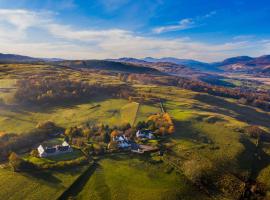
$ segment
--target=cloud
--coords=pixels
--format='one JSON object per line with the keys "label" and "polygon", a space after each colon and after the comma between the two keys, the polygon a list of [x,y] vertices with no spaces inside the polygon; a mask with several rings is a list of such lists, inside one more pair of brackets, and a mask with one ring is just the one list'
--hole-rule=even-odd
{"label": "cloud", "polygon": [[159,33],[157,34],[161,33],[173,31],[183,30],[188,29],[195,27],[195,23],[192,19],[188,19],[188,18],[186,19],[182,19],[177,25],[163,26],[153,29],[154,34],[155,33]]}
{"label": "cloud", "polygon": [[108,39],[119,38],[124,38],[126,34],[130,33],[129,32],[124,30],[119,29],[99,30],[77,30],[71,27],[71,26],[56,24],[48,24],[43,27],[43,28],[47,29],[48,32],[54,36],[60,38],[71,40],[78,40],[84,42],[91,42],[96,41],[96,42]]}
{"label": "cloud", "polygon": [[211,11],[211,12],[207,14],[202,16],[198,16],[194,18],[187,18],[180,20],[177,24],[173,25],[163,26],[155,28],[152,30],[153,32],[158,34],[166,32],[177,31],[189,29],[199,26],[198,22],[199,23],[205,19],[209,18],[216,14],[216,11]]}
{"label": "cloud", "polygon": [[212,12],[208,13],[201,18],[209,18],[217,14],[217,11],[210,11]]}
{"label": "cloud", "polygon": [[41,24],[48,23],[49,23],[49,19],[47,18],[52,14],[49,12],[41,12],[39,13],[26,10],[16,9],[17,10],[5,9],[0,9],[0,22],[7,22],[12,25],[17,29],[15,30],[20,30],[22,31],[32,26],[37,26]]}
{"label": "cloud", "polygon": [[[206,61],[218,61],[228,57],[242,54],[255,56],[262,54],[270,53],[270,44],[269,40],[253,41],[231,40],[231,42],[216,44],[198,41],[187,38],[164,38],[152,36],[144,36],[132,31],[120,29],[104,29],[100,30],[90,28],[80,29],[68,24],[58,24],[56,19],[57,15],[54,13],[43,11],[36,12],[27,10],[6,10],[0,9],[0,52],[21,54],[38,57],[58,57],[70,59],[98,59],[118,57],[134,57],[139,58],[148,56],[157,57],[164,57],[171,56],[180,58],[195,59]],[[187,19],[179,25],[186,27],[194,25],[190,19]]]}

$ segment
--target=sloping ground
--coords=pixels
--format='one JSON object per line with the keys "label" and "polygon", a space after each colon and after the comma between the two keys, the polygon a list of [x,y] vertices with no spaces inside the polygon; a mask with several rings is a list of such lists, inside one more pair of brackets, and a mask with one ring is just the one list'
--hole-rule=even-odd
{"label": "sloping ground", "polygon": [[85,169],[85,167],[79,167],[71,169],[60,172],[61,171],[51,171],[36,173],[27,174],[23,173],[15,173],[4,169],[0,169],[0,199],[7,200],[17,200],[21,199],[34,200],[49,200],[56,199],[65,189],[69,187],[73,182]]}
{"label": "sloping ground", "polygon": [[71,67],[76,68],[84,68],[91,69],[106,70],[117,71],[133,73],[143,73],[158,74],[162,74],[161,72],[155,69],[147,67],[140,66],[133,64],[124,63],[111,61],[101,60],[82,60],[84,61],[79,60],[77,61],[64,61],[52,63],[52,64],[56,64],[58,65]]}
{"label": "sloping ground", "polygon": [[[254,161],[253,156],[256,148],[255,143],[247,134],[243,133],[243,128],[249,124],[259,125],[269,130],[270,126],[270,120],[269,113],[247,106],[243,106],[230,99],[218,98],[210,95],[197,93],[171,87],[151,87],[151,91],[149,87],[140,87],[140,92],[163,99],[166,110],[172,117],[177,130],[166,144],[171,151],[166,155],[168,159],[180,168],[189,180],[201,187],[205,188],[210,194],[218,199],[239,199],[245,189],[245,180],[249,178],[254,165]],[[269,187],[269,171],[270,162],[267,156],[260,158],[264,161],[257,166],[254,178]],[[269,146],[264,146],[264,151],[269,153]]]}
{"label": "sloping ground", "polygon": [[[73,105],[68,106],[58,107],[49,109],[45,107],[43,108],[35,108],[33,107],[30,109],[19,107],[14,107],[16,109],[4,108],[0,114],[0,131],[20,133],[26,132],[32,129],[36,126],[38,122],[50,120],[63,127],[68,127],[78,125],[86,122],[97,123],[102,123],[112,125],[117,125],[121,122],[120,109],[129,102],[127,100],[119,99],[108,99],[101,101],[92,101],[88,103],[84,103],[72,106]],[[98,103],[100,106],[92,109],[93,105],[97,105]]]}
{"label": "sloping ground", "polygon": [[174,171],[166,172],[166,166],[162,164],[150,164],[150,163],[139,159],[135,157],[121,155],[117,156],[113,156],[101,160],[94,174],[90,178],[76,199],[87,200],[104,200],[108,199],[115,200],[122,200],[126,199],[133,200],[155,200],[168,199],[172,200],[183,199],[207,199],[205,195],[196,190],[190,183]]}

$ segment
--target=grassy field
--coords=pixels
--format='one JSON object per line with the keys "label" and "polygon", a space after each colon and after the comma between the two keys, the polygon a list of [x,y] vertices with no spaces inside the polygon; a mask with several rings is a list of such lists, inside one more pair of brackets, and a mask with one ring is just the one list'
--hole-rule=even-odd
{"label": "grassy field", "polygon": [[56,199],[66,188],[70,186],[73,182],[86,168],[84,167],[78,167],[67,170],[63,171],[45,171],[38,173],[33,173],[29,174],[23,173],[17,173],[9,171],[4,169],[0,169],[0,199],[11,200],[27,199],[28,200],[47,200]]}
{"label": "grassy field", "polygon": [[121,120],[122,122],[131,123],[129,124],[134,125],[138,111],[140,104],[136,102],[132,102],[128,104],[127,104],[121,108],[121,112],[120,110],[121,116]]}
{"label": "grassy field", "polygon": [[120,155],[122,156],[113,156],[101,160],[96,170],[77,197],[77,199],[88,200],[105,200],[109,199],[116,200],[128,199],[133,200],[137,199],[146,200],[153,200],[166,199],[170,200],[179,199],[207,199],[204,195],[192,187],[190,183],[174,171],[168,172],[166,166],[162,164],[151,164],[135,157]]}
{"label": "grassy field", "polygon": [[[43,108],[33,107],[30,109],[19,107],[13,109],[7,108],[3,108],[0,114],[0,131],[9,132],[21,133],[26,132],[34,128],[37,124],[39,122],[50,120],[63,127],[69,127],[82,124],[83,123],[88,122],[91,124],[96,124],[100,123],[107,124],[112,126],[117,125],[128,122],[132,124],[136,118],[136,112],[139,105],[136,103],[130,103],[126,100],[122,99],[106,99],[104,100],[91,101],[88,103],[83,103],[76,105],[65,106],[53,108]],[[144,119],[155,110],[158,110],[154,106],[150,106],[142,105],[142,107],[138,113],[138,119]],[[92,108],[96,105],[100,105],[98,107]]]}
{"label": "grassy field", "polygon": [[[206,175],[213,180],[215,190],[209,189],[209,193],[217,199],[238,199],[243,191],[243,180],[238,177],[249,177],[252,170],[252,178],[264,184],[269,192],[270,188],[270,146],[266,143],[262,146],[263,155],[261,160],[255,163],[253,158],[255,147],[254,141],[242,131],[247,125],[256,125],[270,131],[270,114],[259,109],[239,104],[233,99],[222,98],[172,87],[158,86],[132,85],[138,93],[153,99],[162,99],[166,110],[171,115],[177,130],[165,143],[172,150],[166,156],[181,169],[183,173],[176,173],[174,169],[169,174],[165,163],[152,165],[143,158],[124,156],[113,156],[101,160],[97,169],[77,195],[77,199],[195,199],[205,199],[204,195],[196,190],[191,182],[198,179],[202,175]],[[86,122],[94,124],[102,123],[112,126],[128,122],[132,124],[144,120],[150,115],[160,112],[159,104],[148,101],[139,104],[123,99],[100,97],[84,102],[75,102],[71,105],[63,105],[56,107],[20,107],[13,104],[0,107],[0,131],[19,133],[24,133],[34,128],[38,122],[50,120],[63,127],[77,126]],[[14,173],[0,168],[0,199],[53,199],[58,195],[83,171],[80,169],[71,169],[65,172],[52,171],[34,175]],[[10,67],[8,74],[0,71],[0,98],[8,102],[14,93],[16,79],[36,73],[51,73],[51,66],[29,66],[26,71],[21,65],[15,65]],[[79,72],[55,68],[53,73],[60,73],[74,79],[81,79],[91,82],[103,82],[118,83],[116,76],[106,76],[99,74],[92,78]],[[70,159],[79,156],[78,151],[73,154],[47,159],[31,160],[35,162],[53,162],[64,159]]]}

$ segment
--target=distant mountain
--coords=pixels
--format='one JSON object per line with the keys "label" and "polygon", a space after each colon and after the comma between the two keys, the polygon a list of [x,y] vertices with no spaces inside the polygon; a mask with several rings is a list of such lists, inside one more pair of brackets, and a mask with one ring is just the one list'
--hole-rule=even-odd
{"label": "distant mountain", "polygon": [[228,65],[238,63],[245,63],[253,60],[253,58],[248,56],[241,56],[237,57],[234,57],[226,59],[223,61],[219,63],[214,63],[215,65],[220,66]]}
{"label": "distant mountain", "polygon": [[122,57],[124,58],[114,59],[107,59],[105,60],[112,61],[120,62],[135,63],[139,63],[143,64],[148,63],[148,62],[141,59],[132,58],[128,57]]}
{"label": "distant mountain", "polygon": [[230,58],[218,63],[214,63],[214,65],[225,72],[236,73],[244,73],[253,74],[270,75],[270,69],[269,71],[270,63],[270,55],[263,55],[265,56],[255,57],[243,56]]}
{"label": "distant mountain", "polygon": [[219,69],[217,69],[213,66],[211,64],[194,60],[190,59],[180,59],[171,57],[157,58],[147,57],[141,60],[143,60],[149,62],[168,62],[177,64],[186,66],[192,68],[205,71],[216,71]]}
{"label": "distant mountain", "polygon": [[0,53],[0,62],[4,63],[9,62],[35,62],[42,61],[41,59],[25,56],[13,54],[4,54]]}
{"label": "distant mountain", "polygon": [[147,67],[155,69],[161,72],[163,72],[167,74],[185,77],[191,77],[195,78],[203,76],[207,75],[206,74],[205,72],[202,72],[198,70],[191,67],[187,67],[187,66],[170,62],[157,62],[155,59],[155,62],[151,62],[153,58],[150,60],[149,58],[149,61],[145,61],[141,59],[131,58],[120,58],[118,59],[110,59],[110,60],[124,63],[131,64],[143,67]]}
{"label": "distant mountain", "polygon": [[21,55],[13,54],[4,54],[0,53],[0,63],[20,63],[37,62],[51,62],[62,61],[65,59],[55,58],[38,58]]}
{"label": "distant mountain", "polygon": [[203,73],[213,73],[217,72],[221,73],[225,72],[232,73],[239,73],[256,74],[270,76],[270,55],[266,55],[258,57],[240,56],[236,57],[228,58],[220,62],[210,63],[201,62],[196,60],[188,59],[180,59],[172,57],[155,58],[149,57],[141,59],[126,57],[121,58],[117,59],[97,60],[90,60],[70,61],[58,58],[36,58],[27,56],[12,54],[4,54],[0,53],[0,63],[29,63],[38,62],[36,63],[44,62],[52,64],[67,63],[67,65],[84,67],[100,69],[121,71],[134,72],[138,69],[138,73],[150,73],[151,69],[153,73],[163,72],[176,75],[185,76],[189,76],[193,74],[196,76]]}

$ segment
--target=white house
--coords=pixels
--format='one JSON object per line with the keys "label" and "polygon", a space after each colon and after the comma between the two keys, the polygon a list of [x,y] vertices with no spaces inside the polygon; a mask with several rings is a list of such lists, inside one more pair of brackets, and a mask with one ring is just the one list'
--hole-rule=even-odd
{"label": "white house", "polygon": [[138,138],[142,138],[153,139],[154,137],[153,133],[151,132],[153,131],[147,130],[138,130],[136,133],[136,137]]}
{"label": "white house", "polygon": [[113,136],[113,141],[116,141],[119,148],[127,148],[131,147],[131,144],[127,137],[123,135],[118,136],[114,137]]}
{"label": "white house", "polygon": [[61,154],[71,152],[73,151],[72,147],[65,141],[61,144],[63,145],[59,145],[52,147],[45,147],[45,148],[41,145],[40,144],[38,148],[37,148],[40,157],[47,157],[49,156]]}

